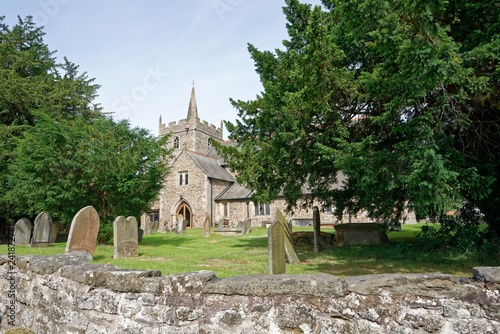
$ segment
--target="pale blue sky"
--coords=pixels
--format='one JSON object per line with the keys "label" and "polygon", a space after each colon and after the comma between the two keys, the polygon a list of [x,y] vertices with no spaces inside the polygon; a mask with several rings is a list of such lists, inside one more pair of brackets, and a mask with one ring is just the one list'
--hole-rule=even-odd
{"label": "pale blue sky", "polygon": [[[10,25],[16,24],[17,16],[32,15],[38,24],[45,26],[45,41],[61,60],[64,56],[75,63],[101,86],[97,100],[106,112],[114,112],[115,118],[128,118],[134,126],[146,128],[157,134],[159,115],[165,123],[186,117],[191,88],[191,82],[194,77],[200,118],[218,126],[223,119],[233,121],[238,114],[229,102],[229,98],[246,100],[254,98],[262,89],[259,79],[247,50],[247,43],[251,43],[261,50],[272,50],[282,47],[281,41],[287,38],[284,16],[282,12],[283,0],[109,0],[0,0],[0,16],[5,16],[5,22]],[[308,3],[319,4],[321,0],[303,0]]]}

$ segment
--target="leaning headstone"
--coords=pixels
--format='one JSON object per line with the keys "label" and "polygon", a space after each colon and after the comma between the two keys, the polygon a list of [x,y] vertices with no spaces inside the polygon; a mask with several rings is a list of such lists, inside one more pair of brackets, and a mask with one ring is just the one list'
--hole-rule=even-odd
{"label": "leaning headstone", "polygon": [[279,209],[277,209],[276,212],[276,221],[280,223],[283,227],[285,252],[289,263],[293,264],[297,263],[301,262],[300,261],[296,252],[293,246],[292,238],[291,236],[291,232],[288,227],[288,223],[283,215]]}
{"label": "leaning headstone", "polygon": [[53,243],[56,242],[57,237],[59,233],[62,229],[63,224],[59,221],[53,221],[51,225],[49,240],[49,243]]}
{"label": "leaning headstone", "polygon": [[21,218],[16,222],[15,227],[15,244],[21,245],[21,244],[25,245],[30,244],[32,229],[33,231],[33,226],[29,220],[29,219],[25,218]]}
{"label": "leaning headstone", "polygon": [[148,215],[145,220],[144,231],[144,235],[148,235],[152,233],[152,226],[153,224],[150,219]]}
{"label": "leaning headstone", "polygon": [[182,214],[181,214],[177,217],[177,221],[176,232],[178,234],[182,234],[184,230],[183,225],[184,227],[184,218]]}
{"label": "leaning headstone", "polygon": [[132,216],[126,218],[123,216],[119,216],[114,220],[113,225],[114,259],[119,258],[138,257],[138,226],[136,218]]}
{"label": "leaning headstone", "polygon": [[31,247],[40,247],[49,246],[50,231],[51,227],[52,221],[51,217],[49,213],[44,211],[39,214],[35,219],[34,223],[33,236],[31,240]]}
{"label": "leaning headstone", "polygon": [[69,233],[65,252],[82,255],[88,260],[92,260],[94,254],[100,222],[97,211],[91,206],[88,206],[81,209],[74,217],[72,221]]}
{"label": "leaning headstone", "polygon": [[204,220],[203,227],[203,236],[206,237],[210,237],[210,216],[207,214]]}
{"label": "leaning headstone", "polygon": [[319,239],[321,234],[320,227],[320,218],[319,209],[316,205],[313,208],[313,218],[314,238],[314,253],[318,253],[318,249]]}
{"label": "leaning headstone", "polygon": [[284,228],[280,221],[276,220],[268,229],[268,264],[269,274],[285,274],[286,270],[285,250],[284,233]]}
{"label": "leaning headstone", "polygon": [[157,233],[158,231],[159,226],[159,222],[158,221],[154,221],[156,222],[152,223],[151,232],[153,234]]}

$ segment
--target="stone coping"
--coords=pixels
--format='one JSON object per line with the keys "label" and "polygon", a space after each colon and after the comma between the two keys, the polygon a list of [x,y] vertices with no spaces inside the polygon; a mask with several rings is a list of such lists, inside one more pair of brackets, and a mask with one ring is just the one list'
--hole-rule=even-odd
{"label": "stone coping", "polygon": [[[205,270],[196,272],[165,276],[161,276],[161,272],[157,270],[129,270],[106,264],[92,264],[77,256],[68,254],[61,254],[46,257],[36,256],[16,256],[16,265],[21,272],[42,275],[55,275],[95,288],[106,288],[117,292],[150,293],[158,295],[173,288],[166,288],[173,285],[181,285],[181,290],[186,290],[186,286],[194,292],[206,294],[257,296],[279,295],[284,294],[318,296],[344,296],[350,293],[356,293],[362,295],[400,295],[413,294],[432,297],[445,298],[459,294],[464,298],[474,300],[481,297],[472,295],[472,287],[483,284],[490,289],[498,290],[500,286],[500,267],[475,267],[472,271],[472,276],[467,278],[459,278],[439,273],[417,274],[380,274],[348,277],[341,279],[325,273],[292,275],[250,275],[218,279],[214,272]],[[6,255],[0,255],[0,267],[5,265],[10,261]],[[471,296],[462,296],[469,284]]]}

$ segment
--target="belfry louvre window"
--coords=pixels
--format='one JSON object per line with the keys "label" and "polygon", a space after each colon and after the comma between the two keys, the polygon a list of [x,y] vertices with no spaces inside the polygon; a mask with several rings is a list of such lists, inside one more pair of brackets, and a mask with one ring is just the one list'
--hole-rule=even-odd
{"label": "belfry louvre window", "polygon": [[268,203],[262,203],[259,202],[255,203],[255,216],[266,216],[270,215],[270,204]]}

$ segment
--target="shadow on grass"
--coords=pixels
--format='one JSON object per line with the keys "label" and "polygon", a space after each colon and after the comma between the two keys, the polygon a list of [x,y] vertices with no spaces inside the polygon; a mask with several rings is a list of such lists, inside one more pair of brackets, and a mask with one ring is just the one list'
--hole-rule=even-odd
{"label": "shadow on grass", "polygon": [[358,275],[392,273],[417,273],[440,272],[457,276],[469,276],[471,269],[475,265],[460,254],[448,251],[423,251],[416,245],[398,242],[400,243],[392,243],[382,246],[349,246],[327,250],[316,254],[311,249],[304,247],[299,250],[299,256],[306,272],[322,272],[341,277]]}

